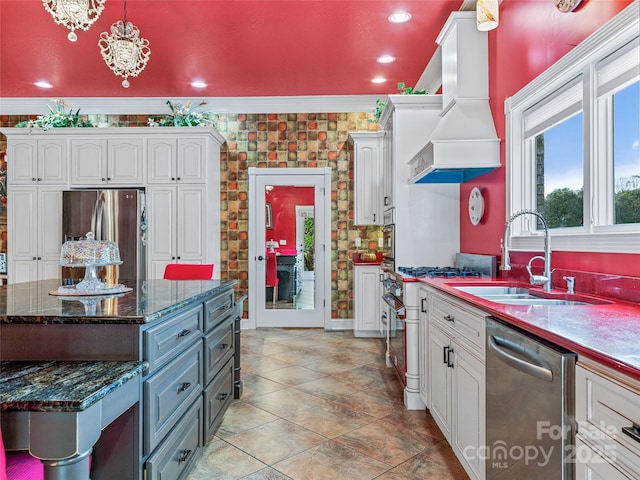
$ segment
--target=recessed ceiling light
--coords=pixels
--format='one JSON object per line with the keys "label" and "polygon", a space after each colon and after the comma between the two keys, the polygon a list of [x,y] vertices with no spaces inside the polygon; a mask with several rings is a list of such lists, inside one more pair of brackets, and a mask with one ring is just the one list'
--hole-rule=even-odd
{"label": "recessed ceiling light", "polygon": [[371,80],[372,83],[384,83],[388,80],[386,78],[382,77],[376,77]]}
{"label": "recessed ceiling light", "polygon": [[394,62],[396,59],[394,56],[390,55],[381,55],[381,56],[377,58],[377,62],[380,63],[385,64]]}
{"label": "recessed ceiling light", "polygon": [[207,86],[207,85],[204,81],[200,80],[196,80],[191,82],[191,86],[195,88],[206,88]]}
{"label": "recessed ceiling light", "polygon": [[395,12],[388,17],[388,20],[392,23],[403,23],[407,22],[411,19],[411,15],[407,12],[401,11],[397,11],[399,12]]}
{"label": "recessed ceiling light", "polygon": [[39,88],[48,89],[52,88],[52,86],[49,82],[45,81],[38,81],[33,84]]}

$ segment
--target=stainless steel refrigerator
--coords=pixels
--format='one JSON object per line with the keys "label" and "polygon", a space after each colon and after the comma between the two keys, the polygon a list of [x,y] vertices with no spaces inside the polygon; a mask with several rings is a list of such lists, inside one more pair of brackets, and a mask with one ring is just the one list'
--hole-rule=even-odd
{"label": "stainless steel refrigerator", "polygon": [[[117,266],[102,267],[98,275],[110,283],[117,283],[123,280],[144,280],[146,276],[146,242],[145,195],[143,190],[131,189],[102,189],[100,190],[76,190],[63,192],[63,223],[62,227],[63,241],[84,239],[88,232],[93,232],[96,240],[107,240],[116,242],[119,247],[122,264]],[[74,284],[83,279],[84,268],[65,268],[62,271],[63,284]]]}

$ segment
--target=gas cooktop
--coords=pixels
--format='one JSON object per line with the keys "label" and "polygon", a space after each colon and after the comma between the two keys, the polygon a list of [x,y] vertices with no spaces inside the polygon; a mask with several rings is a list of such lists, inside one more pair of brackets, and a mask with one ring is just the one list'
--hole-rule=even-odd
{"label": "gas cooktop", "polygon": [[418,267],[402,267],[403,266],[397,268],[402,275],[413,277],[449,277],[447,278],[456,277],[467,277],[478,278],[483,275],[479,272],[467,268],[447,267],[430,267],[426,266]]}

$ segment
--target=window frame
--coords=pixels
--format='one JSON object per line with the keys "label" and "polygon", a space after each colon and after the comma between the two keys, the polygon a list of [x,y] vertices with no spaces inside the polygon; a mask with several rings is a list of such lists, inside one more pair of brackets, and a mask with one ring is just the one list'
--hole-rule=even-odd
{"label": "window frame", "polygon": [[[640,23],[637,13],[638,4],[634,2],[513,96],[505,99],[506,133],[506,219],[519,210],[536,208],[535,187],[535,143],[531,128],[527,128],[527,116],[537,115],[536,125],[545,126],[537,133],[543,133],[563,111],[568,113],[576,106],[566,105],[549,109],[554,96],[578,82],[582,91],[583,135],[583,153],[585,157],[584,194],[584,226],[551,229],[553,250],[594,252],[640,253],[640,223],[613,225],[613,187],[611,111],[612,94],[640,79],[640,59],[629,68],[629,58],[634,55],[626,55],[626,63],[617,60],[630,50],[634,52],[640,40]],[[511,226],[511,248],[518,250],[540,250],[543,243],[543,232],[535,229],[535,223],[527,216],[520,216]],[[615,63],[618,68],[609,68],[603,76],[604,68]],[[620,68],[620,62],[627,68]]]}

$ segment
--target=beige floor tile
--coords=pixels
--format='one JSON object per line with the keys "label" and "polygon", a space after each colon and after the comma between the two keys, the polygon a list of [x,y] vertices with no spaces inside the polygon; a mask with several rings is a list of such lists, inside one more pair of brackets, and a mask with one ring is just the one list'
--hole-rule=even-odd
{"label": "beige floor tile", "polygon": [[287,388],[287,385],[276,382],[255,374],[242,375],[243,383],[243,391],[242,400],[247,400],[252,397],[262,395]]}
{"label": "beige floor tile", "polygon": [[242,478],[242,480],[291,480],[291,478],[285,475],[270,467],[268,467],[252,474]]}
{"label": "beige floor tile", "polygon": [[249,373],[259,374],[291,366],[291,364],[274,358],[269,356],[250,354],[241,356],[241,366],[242,372],[246,374]]}
{"label": "beige floor tile", "polygon": [[332,441],[327,441],[319,446],[296,455],[274,465],[274,468],[295,480],[369,480],[377,477],[382,473],[389,469],[388,465],[373,459]]}
{"label": "beige floor tile", "polygon": [[344,397],[352,394],[362,389],[356,386],[345,383],[330,376],[306,382],[295,386],[296,389],[325,399],[329,401],[339,400]]}
{"label": "beige floor tile", "polygon": [[205,449],[202,456],[188,476],[186,480],[237,480],[265,468],[265,464],[235,447],[222,440],[218,440],[208,444]]}
{"label": "beige floor tile", "polygon": [[404,408],[401,398],[393,398],[379,390],[371,389],[358,392],[335,401],[338,404],[373,416],[377,418],[382,418],[391,414],[400,408]]}
{"label": "beige floor tile", "polygon": [[326,374],[295,365],[267,372],[261,373],[261,376],[270,380],[290,386],[294,386],[308,382],[312,380],[320,379],[327,376]]}
{"label": "beige floor tile", "polygon": [[329,402],[321,398],[301,391],[293,388],[289,388],[281,390],[263,395],[250,398],[246,402],[281,417],[294,414],[305,409],[325,405]]}
{"label": "beige floor tile", "polygon": [[374,365],[369,364],[361,366],[342,372],[334,374],[332,377],[337,379],[343,382],[363,387],[363,388],[370,388],[376,386],[380,387],[385,386],[389,383],[397,384],[398,382],[396,376],[391,376]]}
{"label": "beige floor tile", "polygon": [[440,441],[433,447],[424,451],[408,460],[401,465],[397,467],[397,473],[404,474],[409,479],[415,478],[419,479],[440,480],[464,480],[469,478],[450,447],[446,441]]}
{"label": "beige floor tile", "polygon": [[216,433],[217,437],[224,438],[279,419],[279,417],[242,401],[234,400],[225,414],[222,422]]}
{"label": "beige floor tile", "polygon": [[437,440],[444,440],[444,436],[433,418],[427,410],[413,410],[399,409],[388,416],[384,417],[384,421],[390,422],[394,425],[412,430],[416,432],[428,435]]}
{"label": "beige floor tile", "polygon": [[338,437],[335,441],[373,458],[392,466],[396,466],[421,452],[425,449],[434,445],[438,441],[433,438],[402,427],[395,426],[391,423],[383,421],[376,421]]}
{"label": "beige floor tile", "polygon": [[275,421],[238,434],[227,438],[226,441],[245,452],[268,465],[272,465],[303,451],[316,446],[325,441],[324,437],[283,419]]}
{"label": "beige floor tile", "polygon": [[330,404],[328,405],[304,410],[288,417],[288,420],[316,433],[328,438],[334,438],[356,429],[369,423],[376,421],[375,417],[368,415],[364,413],[355,411],[339,405]]}

